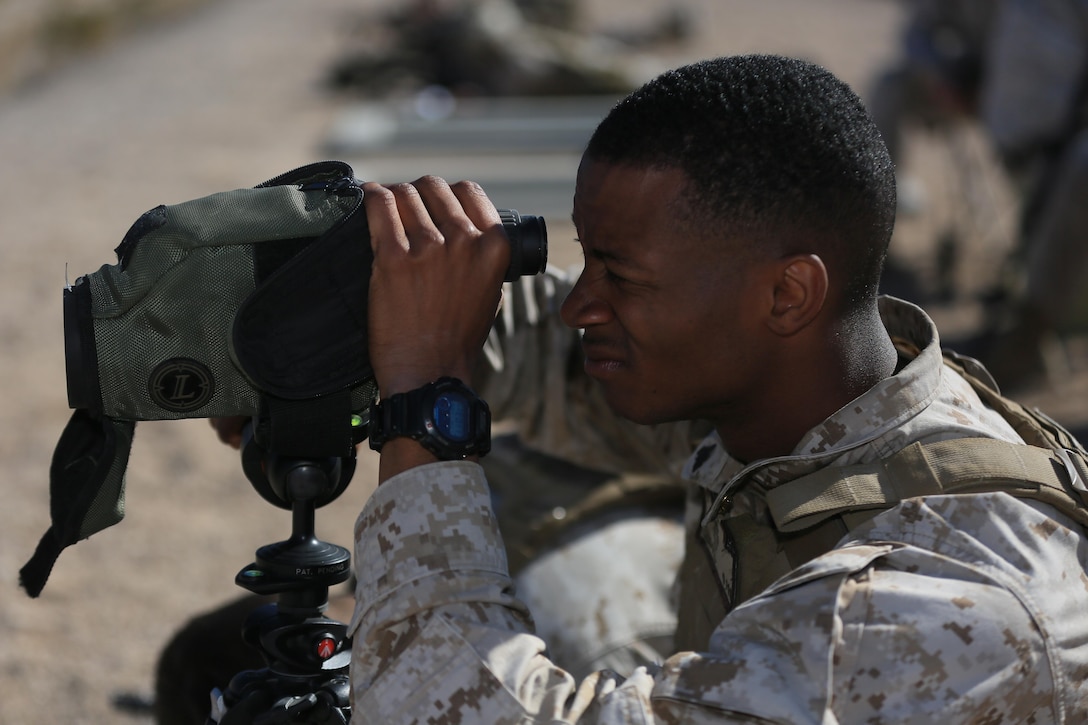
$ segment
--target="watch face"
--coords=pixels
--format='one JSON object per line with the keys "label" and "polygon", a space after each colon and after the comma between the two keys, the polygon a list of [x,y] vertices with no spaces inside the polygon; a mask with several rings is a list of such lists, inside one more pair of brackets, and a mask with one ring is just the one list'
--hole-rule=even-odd
{"label": "watch face", "polygon": [[441,434],[453,441],[460,442],[469,440],[472,436],[471,401],[459,392],[448,391],[442,393],[436,398],[433,410],[434,425]]}

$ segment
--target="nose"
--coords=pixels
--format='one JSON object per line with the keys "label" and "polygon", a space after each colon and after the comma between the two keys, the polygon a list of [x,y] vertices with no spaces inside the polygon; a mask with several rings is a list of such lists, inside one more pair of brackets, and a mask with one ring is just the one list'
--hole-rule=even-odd
{"label": "nose", "polygon": [[612,318],[612,311],[610,305],[598,294],[593,289],[593,285],[587,280],[587,276],[584,272],[579,278],[562,303],[560,310],[561,319],[569,327],[577,329],[583,329],[596,325],[603,324]]}

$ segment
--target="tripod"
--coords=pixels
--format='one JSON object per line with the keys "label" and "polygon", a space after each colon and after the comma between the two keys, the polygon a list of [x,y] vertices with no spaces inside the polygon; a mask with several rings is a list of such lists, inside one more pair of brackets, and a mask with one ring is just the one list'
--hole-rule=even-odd
{"label": "tripod", "polygon": [[350,551],[319,539],[315,533],[315,510],[336,498],[346,487],[354,470],[354,458],[315,459],[278,456],[257,445],[250,429],[245,436],[242,450],[243,468],[252,485],[265,500],[292,511],[292,534],[287,540],[259,547],[255,561],[238,572],[235,582],[252,593],[277,596],[276,602],[253,610],[247,618],[242,631],[244,642],[259,649],[267,667],[238,673],[222,696],[225,713],[220,720],[213,714],[208,723],[274,725],[281,723],[347,723],[350,718],[348,667],[351,651],[346,625],[323,616],[328,604],[328,588],[350,578]]}

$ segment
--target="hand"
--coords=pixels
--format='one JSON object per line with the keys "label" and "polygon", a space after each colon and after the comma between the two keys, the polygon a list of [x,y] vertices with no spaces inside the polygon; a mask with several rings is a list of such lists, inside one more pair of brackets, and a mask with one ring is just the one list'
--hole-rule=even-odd
{"label": "hand", "polygon": [[478,185],[464,181],[451,186],[437,177],[424,177],[410,184],[379,185],[371,182],[362,186],[374,258],[369,291],[369,356],[382,396],[408,391],[446,375],[468,381],[499,307],[502,280],[511,252],[496,209]]}
{"label": "hand", "polygon": [[210,418],[209,423],[216,432],[220,441],[230,446],[236,450],[240,449],[242,441],[242,433],[245,425],[251,418],[244,416],[231,416],[229,417]]}

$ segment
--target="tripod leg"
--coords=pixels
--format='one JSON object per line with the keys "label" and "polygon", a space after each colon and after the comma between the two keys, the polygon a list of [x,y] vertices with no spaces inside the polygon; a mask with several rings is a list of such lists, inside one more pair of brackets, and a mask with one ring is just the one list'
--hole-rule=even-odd
{"label": "tripod leg", "polygon": [[261,668],[264,663],[259,651],[243,644],[241,633],[244,620],[252,610],[271,601],[269,597],[246,595],[223,606],[193,618],[175,634],[161,654],[156,671],[154,714],[157,725],[205,725],[209,707],[209,694],[214,686],[224,691],[234,675],[243,670]]}

